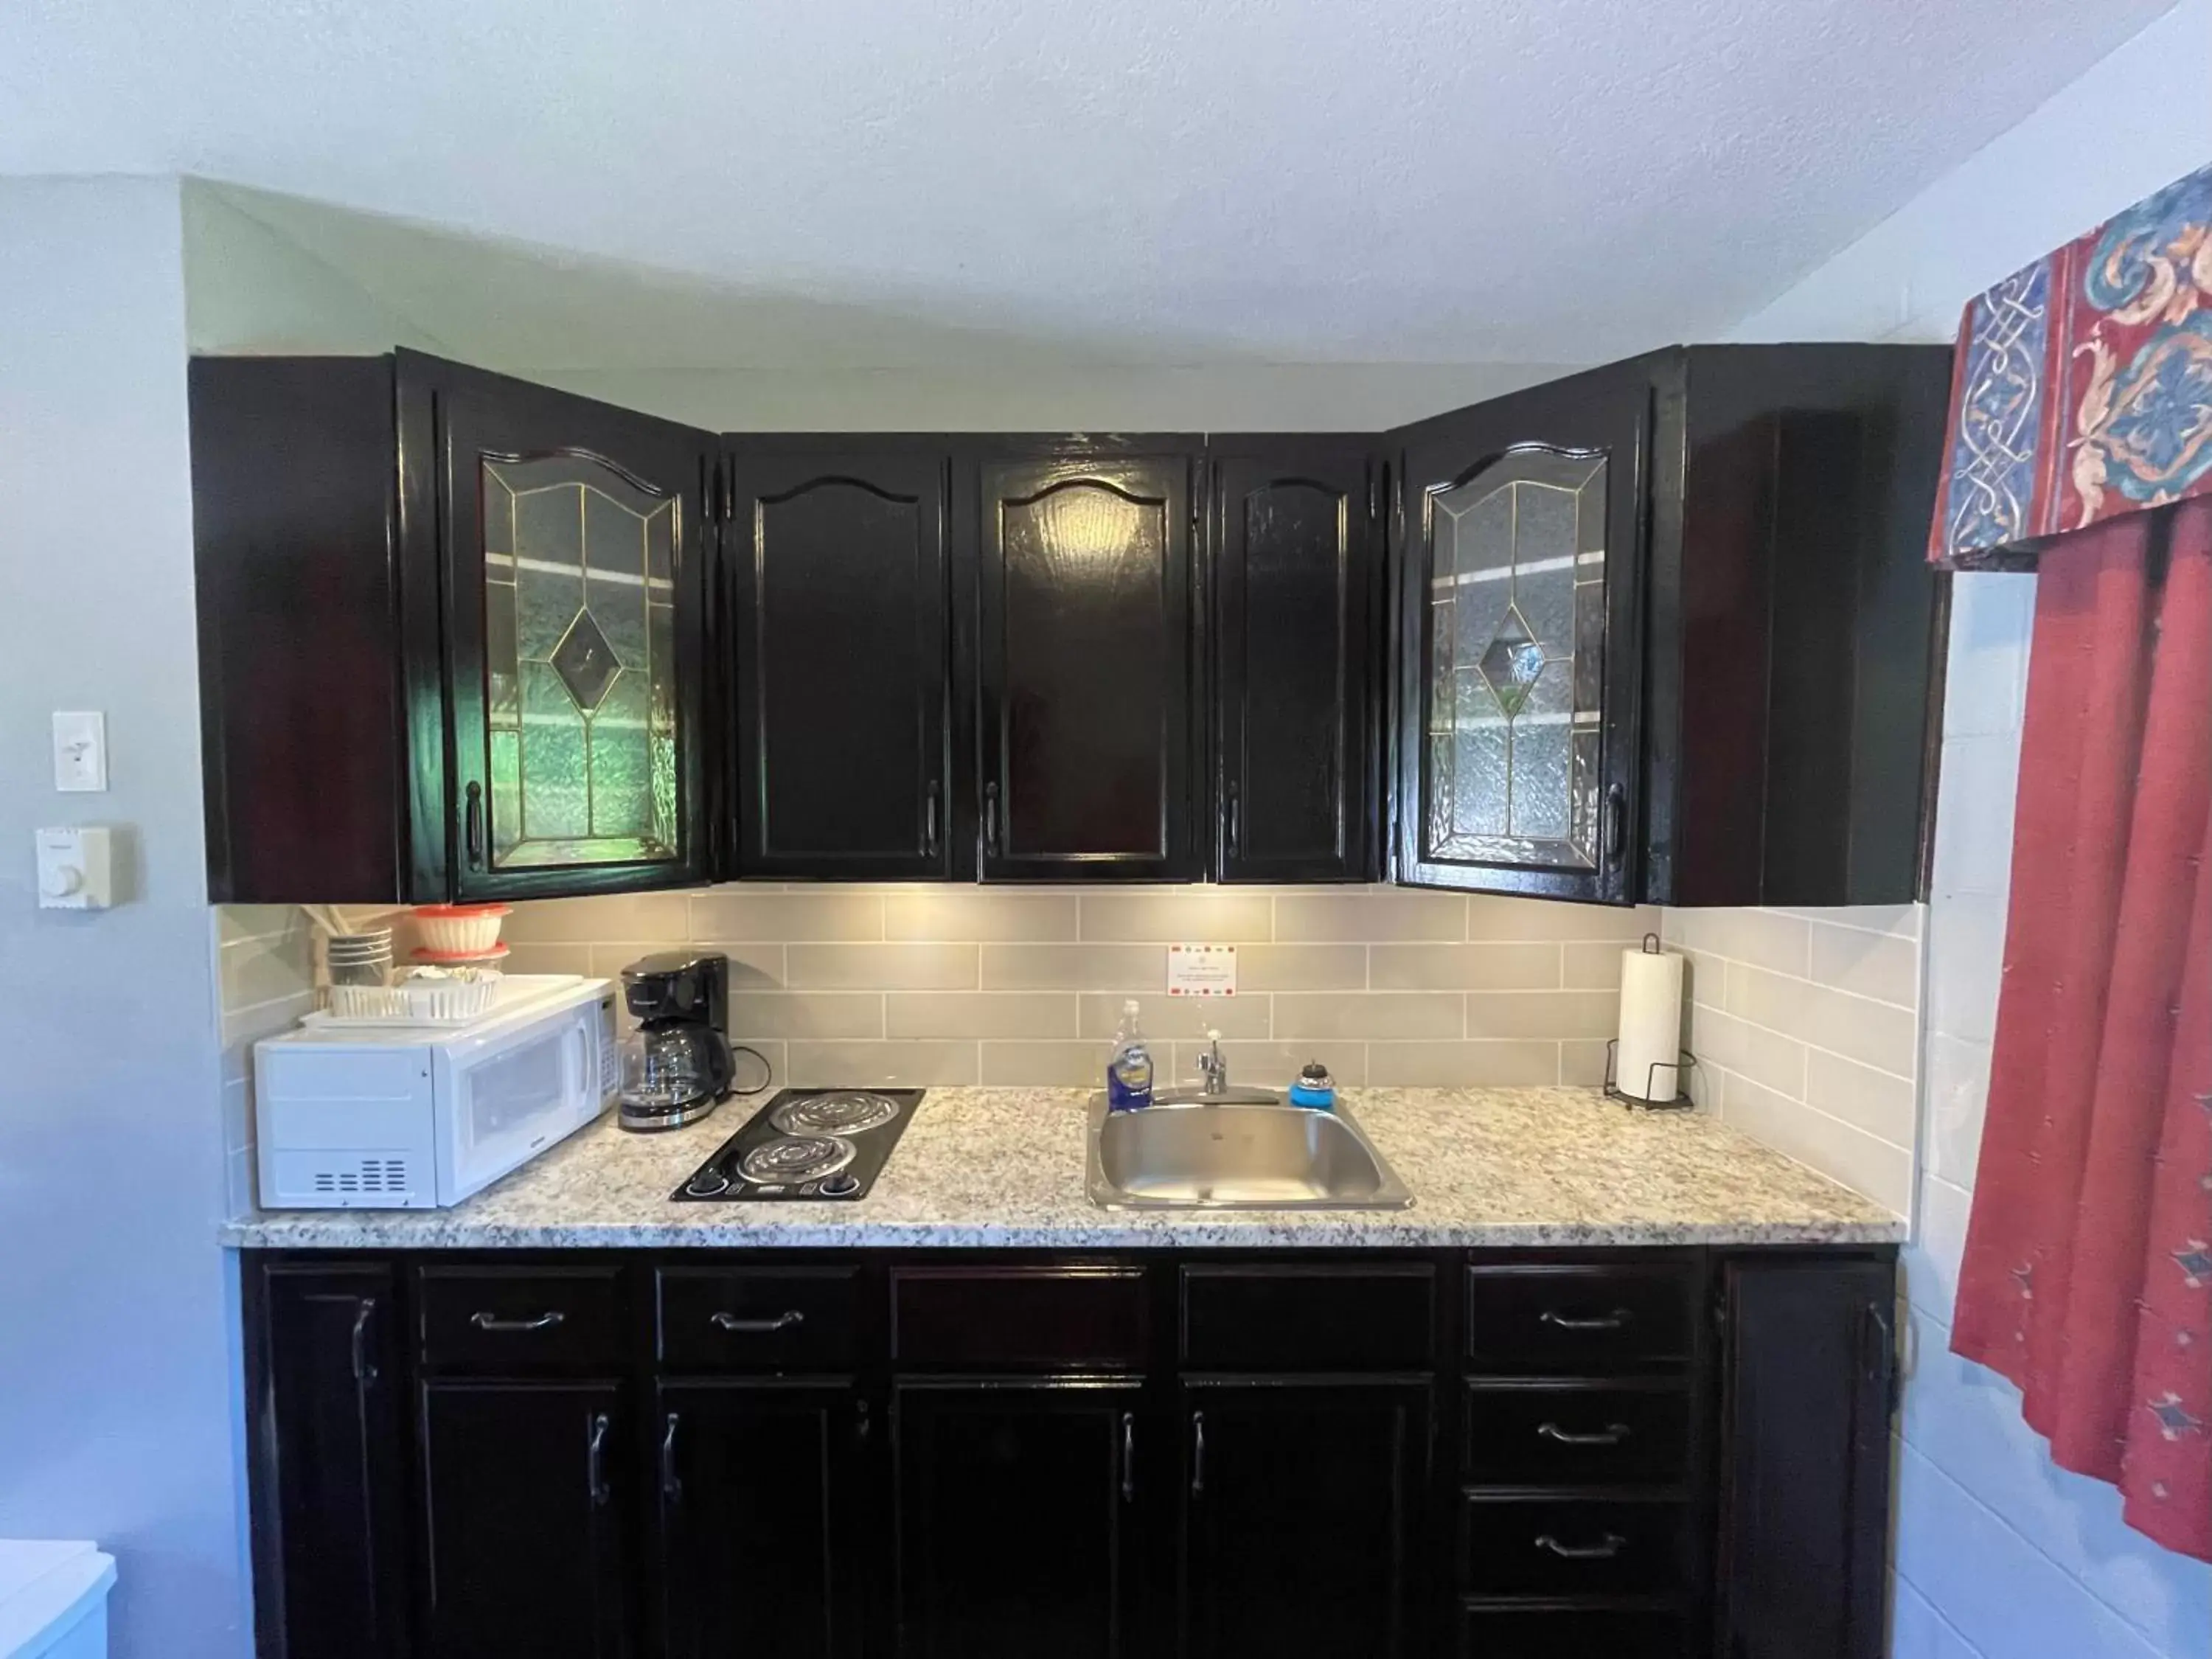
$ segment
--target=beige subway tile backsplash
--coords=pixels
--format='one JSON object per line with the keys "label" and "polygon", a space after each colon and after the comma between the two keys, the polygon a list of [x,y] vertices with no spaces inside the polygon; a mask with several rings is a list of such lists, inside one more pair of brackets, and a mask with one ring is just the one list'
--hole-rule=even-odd
{"label": "beige subway tile backsplash", "polygon": [[[737,884],[697,891],[519,903],[505,926],[510,972],[613,975],[643,953],[685,946],[722,951],[732,961],[732,1036],[763,1048],[784,1082],[1085,1084],[1097,1080],[1124,1000],[1137,997],[1162,1072],[1188,1081],[1206,1030],[1218,1029],[1235,1076],[1279,1086],[1317,1058],[1345,1085],[1428,1079],[1459,1085],[1598,1080],[1617,1014],[1618,951],[1653,927],[1656,913],[1391,887],[1161,887],[1012,889],[911,884]],[[227,1017],[226,1076],[243,1076],[250,1039],[289,1024],[312,1004],[312,932],[290,906],[218,909],[210,946],[219,952]],[[1234,998],[1186,1000],[1165,996],[1167,945],[1176,943],[1237,945],[1239,992]]]}
{"label": "beige subway tile backsplash", "polygon": [[888,1037],[1075,1039],[1083,1034],[1079,1021],[1079,997],[1072,992],[892,992],[885,997],[885,1033]]}
{"label": "beige subway tile backsplash", "polygon": [[1453,989],[1465,990],[1555,989],[1560,983],[1561,946],[1553,943],[1380,943],[1369,947],[1370,985],[1376,989]]}
{"label": "beige subway tile backsplash", "polygon": [[[1270,998],[1242,993],[1234,998],[1184,999],[1164,997],[1139,998],[1142,1028],[1149,1039],[1201,1037],[1208,1030],[1218,1030],[1225,1038],[1267,1037],[1270,1032]],[[1115,993],[1084,994],[1079,1000],[1079,1034],[1086,1039],[1105,1042],[1115,1034],[1126,997]]]}
{"label": "beige subway tile backsplash", "polygon": [[793,988],[908,990],[962,990],[977,988],[979,946],[974,943],[901,942],[859,944],[793,943],[786,946],[786,983]]}
{"label": "beige subway tile backsplash", "polygon": [[1157,891],[1086,893],[1080,898],[1080,936],[1084,940],[1238,943],[1269,941],[1273,937],[1273,900],[1267,895],[1234,889],[1200,889]]}
{"label": "beige subway tile backsplash", "polygon": [[1457,1038],[1464,1034],[1463,998],[1455,993],[1279,994],[1273,998],[1273,1032],[1276,1036],[1317,1039]]}
{"label": "beige subway tile backsplash", "polygon": [[877,890],[826,887],[802,891],[766,891],[734,885],[693,895],[690,901],[689,937],[698,939],[796,942],[879,940],[884,938],[884,896]]}
{"label": "beige subway tile backsplash", "polygon": [[980,984],[986,989],[1060,988],[1163,994],[1166,988],[1166,948],[1164,945],[1101,944],[987,944],[981,945]]}
{"label": "beige subway tile backsplash", "polygon": [[1686,952],[1685,1042],[1698,1061],[1689,1086],[1697,1103],[1777,1148],[1904,1214],[1911,1188],[1919,1054],[1919,911],[1909,906],[1810,909],[1668,910],[1662,924],[1668,945]]}
{"label": "beige subway tile backsplash", "polygon": [[981,1081],[977,1043],[971,1041],[831,1041],[793,1040],[787,1045],[787,1074],[780,1081],[798,1086],[867,1085],[890,1087],[971,1086]]}
{"label": "beige subway tile backsplash", "polygon": [[1522,1086],[1555,1084],[1559,1079],[1560,1045],[1543,1042],[1488,1040],[1472,1042],[1414,1041],[1372,1042],[1366,1047],[1368,1083],[1372,1086],[1442,1087]]}
{"label": "beige subway tile backsplash", "polygon": [[1073,941],[1079,938],[1079,901],[1076,895],[956,888],[919,888],[882,895],[884,937],[887,939],[994,942]]}
{"label": "beige subway tile backsplash", "polygon": [[1457,940],[1466,938],[1467,899],[1457,894],[1366,889],[1344,891],[1315,890],[1280,893],[1274,901],[1274,938],[1279,942],[1373,942],[1387,940]]}

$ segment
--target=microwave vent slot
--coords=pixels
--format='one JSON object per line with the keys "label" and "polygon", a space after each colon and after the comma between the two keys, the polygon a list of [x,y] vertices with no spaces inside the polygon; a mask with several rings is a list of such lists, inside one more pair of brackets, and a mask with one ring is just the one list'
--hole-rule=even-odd
{"label": "microwave vent slot", "polygon": [[405,1194],[410,1188],[405,1159],[367,1158],[344,1167],[318,1170],[313,1178],[313,1189],[319,1194]]}

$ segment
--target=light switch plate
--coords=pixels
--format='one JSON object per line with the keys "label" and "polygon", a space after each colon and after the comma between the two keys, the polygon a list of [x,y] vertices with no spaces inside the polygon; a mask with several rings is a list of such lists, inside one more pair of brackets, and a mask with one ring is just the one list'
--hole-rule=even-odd
{"label": "light switch plate", "polygon": [[97,711],[55,711],[52,717],[55,789],[63,792],[105,792],[108,787],[103,713]]}

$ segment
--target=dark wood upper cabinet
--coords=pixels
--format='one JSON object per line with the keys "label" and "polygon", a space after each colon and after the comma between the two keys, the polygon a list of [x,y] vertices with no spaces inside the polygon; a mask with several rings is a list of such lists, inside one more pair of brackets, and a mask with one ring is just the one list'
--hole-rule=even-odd
{"label": "dark wood upper cabinet", "polygon": [[1194,683],[1193,456],[1185,453],[1103,453],[981,460],[979,495],[980,868],[985,879],[1194,879],[1202,872],[1197,809],[1202,726]]}
{"label": "dark wood upper cabinet", "polygon": [[1734,1659],[1876,1659],[1886,1651],[1887,1548],[1890,1520],[1891,1430],[1896,1371],[1896,1272],[1891,1261],[1796,1257],[1739,1259],[1724,1267],[1719,1540],[1716,1652]]}
{"label": "dark wood upper cabinet", "polygon": [[462,899],[482,899],[696,883],[709,875],[704,771],[703,654],[711,440],[688,428],[528,384],[402,354],[400,376],[429,387],[435,423],[453,772],[448,787],[459,796],[454,888]]}
{"label": "dark wood upper cabinet", "polygon": [[1376,849],[1375,637],[1380,574],[1380,467],[1364,438],[1215,438],[1208,440],[1212,591],[1214,867],[1222,881],[1313,882],[1368,880]]}
{"label": "dark wood upper cabinet", "polygon": [[1635,898],[1633,828],[1639,800],[1643,515],[1650,453],[1650,372],[1638,362],[1591,372],[1428,421],[1401,431],[1396,801],[1398,877],[1402,882],[1617,902]]}
{"label": "dark wood upper cabinet", "polygon": [[632,1650],[626,1537],[635,1492],[622,1389],[615,1382],[470,1381],[428,1381],[420,1385],[421,1513],[415,1531],[422,1552],[423,1648],[432,1659],[483,1659],[487,1655],[526,1653],[548,1659],[620,1659]]}
{"label": "dark wood upper cabinet", "polygon": [[1820,345],[1676,348],[1510,395],[1394,433],[1404,473],[1395,532],[1397,878],[1406,882],[1618,902],[1823,905],[1909,901],[1917,895],[1941,582],[1921,561],[1948,391],[1946,348]]}
{"label": "dark wood upper cabinet", "polygon": [[720,660],[735,685],[734,790],[738,871],[746,875],[871,878],[939,878],[951,874],[963,829],[972,837],[972,812],[956,811],[949,733],[948,455],[844,439],[834,447],[794,449],[775,440],[736,440],[730,453],[735,507],[725,544],[735,610]]}
{"label": "dark wood upper cabinet", "polygon": [[1194,1659],[1262,1659],[1290,1653],[1317,1659],[1391,1659],[1420,1650],[1422,1630],[1415,1612],[1428,1468],[1430,1385],[1425,1382],[1358,1382],[1277,1380],[1184,1385],[1182,1652]]}
{"label": "dark wood upper cabinet", "polygon": [[419,902],[622,890],[697,883],[711,872],[702,650],[714,441],[708,434],[532,385],[405,352],[379,358],[195,359],[190,373],[210,897],[218,902]]}

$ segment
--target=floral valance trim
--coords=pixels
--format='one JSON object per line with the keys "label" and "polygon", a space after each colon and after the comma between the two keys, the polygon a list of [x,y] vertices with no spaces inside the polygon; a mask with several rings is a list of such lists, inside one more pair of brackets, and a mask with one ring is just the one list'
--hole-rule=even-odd
{"label": "floral valance trim", "polygon": [[2042,540],[2112,518],[2212,491],[2212,166],[2208,165],[1999,283],[1967,305],[1959,340],[1945,465],[1930,541],[1929,561],[1954,569],[2031,567]]}

